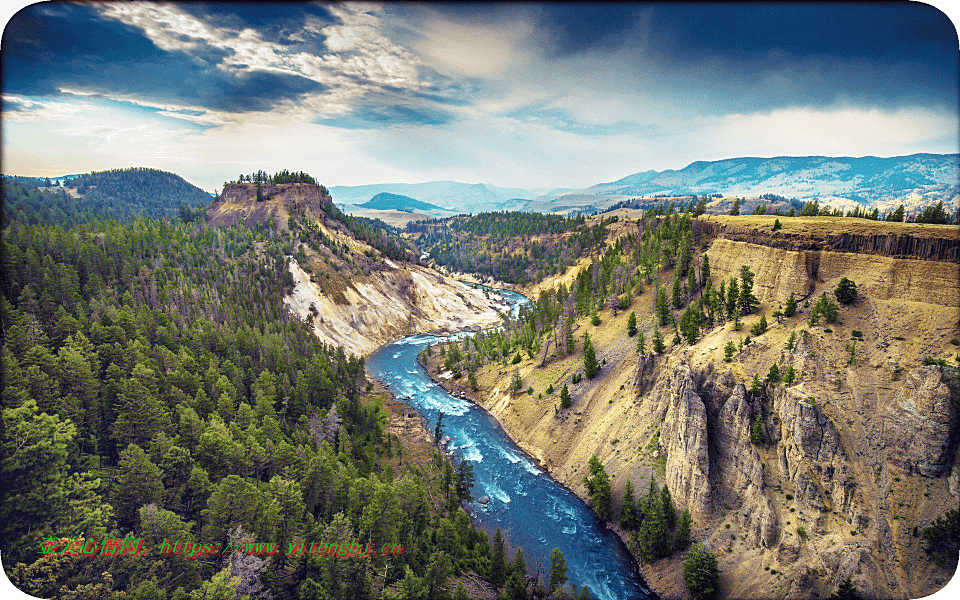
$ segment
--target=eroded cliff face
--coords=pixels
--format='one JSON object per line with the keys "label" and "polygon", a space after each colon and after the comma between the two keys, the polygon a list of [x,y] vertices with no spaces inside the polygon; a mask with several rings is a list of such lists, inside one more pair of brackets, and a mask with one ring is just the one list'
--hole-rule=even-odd
{"label": "eroded cliff face", "polygon": [[323,291],[292,257],[288,264],[296,287],[283,301],[297,314],[312,324],[316,335],[324,342],[340,346],[349,354],[367,355],[386,343],[407,335],[418,333],[440,334],[491,327],[501,323],[501,313],[509,312],[509,306],[499,295],[473,288],[429,269],[415,265],[400,266],[388,261],[388,268],[372,272],[342,291],[342,298],[334,299]]}
{"label": "eroded cliff face", "polygon": [[949,307],[960,307],[960,289],[957,284],[957,264],[947,261],[933,261],[831,251],[782,249],[748,242],[717,238],[708,251],[713,279],[718,283],[739,275],[741,265],[749,265],[756,276],[754,292],[763,303],[784,304],[792,292],[800,299],[806,298],[825,283],[838,281],[843,275],[855,280],[861,293],[876,300],[890,300],[933,303]]}

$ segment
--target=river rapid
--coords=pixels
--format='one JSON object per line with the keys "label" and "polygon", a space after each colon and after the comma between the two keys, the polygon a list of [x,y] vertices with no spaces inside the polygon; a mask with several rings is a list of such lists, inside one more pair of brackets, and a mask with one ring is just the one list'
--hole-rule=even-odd
{"label": "river rapid", "polygon": [[[621,600],[657,598],[645,585],[632,559],[616,534],[605,528],[581,499],[549,476],[506,435],[494,417],[470,401],[452,396],[431,380],[417,359],[418,354],[430,344],[451,339],[427,335],[414,335],[385,346],[366,359],[366,367],[371,376],[384,383],[394,394],[425,417],[431,431],[435,427],[439,412],[443,411],[442,433],[450,438],[448,448],[460,459],[471,461],[476,479],[472,492],[475,499],[467,508],[481,528],[492,537],[498,526],[512,547],[523,547],[528,569],[534,574],[540,566],[541,581],[549,577],[550,553],[555,546],[565,554],[569,580],[579,586],[588,586],[594,597],[606,600]],[[513,305],[515,313],[527,299],[514,291],[498,291]],[[488,496],[490,501],[481,505],[476,499]]]}

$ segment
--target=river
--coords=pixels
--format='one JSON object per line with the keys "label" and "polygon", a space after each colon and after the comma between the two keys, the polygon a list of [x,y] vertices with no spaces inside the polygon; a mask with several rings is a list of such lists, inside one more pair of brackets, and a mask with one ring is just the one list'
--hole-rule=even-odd
{"label": "river", "polygon": [[[436,424],[439,411],[443,411],[442,434],[450,437],[449,448],[459,457],[473,462],[475,480],[473,498],[490,497],[489,503],[480,504],[475,500],[467,507],[480,526],[492,537],[498,526],[512,546],[523,548],[528,568],[535,573],[539,564],[541,579],[549,578],[550,553],[555,546],[564,553],[571,583],[589,587],[593,596],[605,600],[622,600],[656,598],[645,585],[632,559],[617,536],[603,526],[582,500],[550,477],[506,435],[495,419],[483,409],[469,401],[452,396],[431,380],[417,360],[419,352],[436,341],[450,339],[416,334],[387,345],[366,359],[367,371],[427,419],[431,432]],[[514,292],[501,291],[516,311],[526,298]]]}

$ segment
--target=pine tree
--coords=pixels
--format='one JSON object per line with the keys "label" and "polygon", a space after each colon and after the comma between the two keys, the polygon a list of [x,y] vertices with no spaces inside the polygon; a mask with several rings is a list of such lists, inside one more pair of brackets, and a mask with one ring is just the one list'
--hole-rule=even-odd
{"label": "pine tree", "polygon": [[588,334],[585,334],[584,339],[583,362],[584,360],[584,373],[588,379],[592,379],[600,372],[600,366],[597,361],[594,348]]}
{"label": "pine tree", "polygon": [[683,577],[685,585],[695,600],[711,600],[719,596],[720,572],[717,562],[716,555],[708,550],[704,549],[700,543],[694,543],[683,561]]}
{"label": "pine tree", "polygon": [[153,503],[162,504],[163,496],[162,472],[139,446],[131,443],[121,454],[117,469],[114,504],[116,508],[118,521],[122,526],[130,528],[138,526],[137,518],[139,507]]}
{"label": "pine tree", "polygon": [[631,337],[637,334],[637,320],[636,313],[632,310],[628,318],[627,329],[628,335]]}
{"label": "pine tree", "polygon": [[783,378],[784,384],[790,385],[794,383],[796,377],[794,368],[791,364],[788,368],[786,373]]}
{"label": "pine tree", "polygon": [[494,537],[491,557],[489,583],[496,589],[500,589],[506,581],[508,567],[505,547],[503,535],[499,527],[498,527]]}
{"label": "pine tree", "polygon": [[560,395],[560,405],[561,409],[565,409],[571,407],[571,399],[570,394],[568,388],[565,383],[561,390]]}
{"label": "pine tree", "polygon": [[851,280],[845,277],[842,277],[834,292],[835,296],[840,303],[846,305],[853,303],[857,297],[857,288],[855,283]]}
{"label": "pine tree", "polygon": [[773,231],[781,230],[782,228],[782,224],[778,218],[776,218],[773,227]]}
{"label": "pine tree", "polygon": [[762,391],[762,384],[758,374],[755,373],[754,377],[751,384],[750,393],[755,396],[760,394]]}
{"label": "pine tree", "polygon": [[752,314],[755,311],[759,301],[753,292],[754,275],[747,265],[741,265],[740,271],[741,281],[739,299],[740,311],[742,315]]}
{"label": "pine tree", "polygon": [[770,368],[767,376],[767,380],[771,382],[776,383],[780,381],[781,377],[778,365],[775,362]]}
{"label": "pine tree", "polygon": [[798,304],[795,293],[791,292],[785,307],[783,313],[785,317],[793,317],[796,313]]}
{"label": "pine tree", "polygon": [[687,281],[687,292],[692,299],[698,289],[698,285],[696,275],[696,269],[692,268],[688,270]]}
{"label": "pine tree", "polygon": [[562,586],[568,581],[567,572],[568,569],[563,552],[559,548],[555,548],[551,551],[550,560],[550,564],[549,585],[551,593],[554,593],[558,588]]}
{"label": "pine tree", "polygon": [[674,537],[674,549],[678,551],[686,550],[689,546],[691,541],[691,533],[692,519],[689,510],[684,508],[681,513],[676,531]]}
{"label": "pine tree", "polygon": [[673,529],[676,522],[676,516],[675,507],[669,490],[666,484],[664,484],[661,490],[661,505],[664,515],[664,519],[668,529]]}
{"label": "pine tree", "polygon": [[731,320],[740,314],[738,303],[739,303],[739,289],[736,277],[731,277],[727,295],[727,303],[726,307],[727,313],[727,318]]}
{"label": "pine tree", "polygon": [[659,286],[658,288],[656,304],[656,314],[659,326],[666,326],[670,317],[670,311],[666,291],[663,286]]}
{"label": "pine tree", "polygon": [[740,215],[740,198],[736,197],[734,202],[729,212],[729,215],[736,216]]}
{"label": "pine tree", "polygon": [[652,343],[654,353],[661,355],[665,350],[665,346],[664,341],[659,329],[655,327],[654,332]]}
{"label": "pine tree", "polygon": [[724,348],[724,355],[725,353],[724,360],[726,362],[731,362],[733,354],[737,351],[737,348],[733,341],[728,341]]}
{"label": "pine tree", "polygon": [[701,267],[701,273],[700,280],[701,286],[705,289],[711,285],[711,272],[709,258],[708,254],[704,253],[702,258]]}
{"label": "pine tree", "polygon": [[631,481],[628,477],[625,487],[620,514],[620,524],[623,529],[628,530],[632,530],[636,528],[638,524],[637,506]]}
{"label": "pine tree", "polygon": [[611,487],[608,476],[602,464],[597,456],[593,455],[589,462],[589,466],[590,476],[583,479],[584,484],[587,486],[589,498],[592,500],[593,508],[599,518],[604,521],[609,520],[611,511]]}
{"label": "pine tree", "polygon": [[637,352],[641,355],[645,354],[645,333],[641,330],[638,335]]}
{"label": "pine tree", "polygon": [[565,328],[565,340],[566,354],[568,355],[573,353],[576,348],[576,343],[573,332],[573,320],[571,316],[567,318]]}

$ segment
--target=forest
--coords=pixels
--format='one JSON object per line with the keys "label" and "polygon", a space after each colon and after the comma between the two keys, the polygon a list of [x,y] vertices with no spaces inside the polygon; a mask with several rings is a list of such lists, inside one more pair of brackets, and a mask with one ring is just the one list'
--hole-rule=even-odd
{"label": "forest", "polygon": [[436,263],[457,271],[481,274],[508,283],[531,283],[564,271],[581,257],[602,247],[606,236],[606,220],[590,225],[583,216],[573,217],[535,213],[511,212],[493,212],[464,217],[454,217],[440,221],[412,222],[407,225],[406,231],[419,236],[418,244]]}
{"label": "forest", "polygon": [[[363,361],[321,344],[306,325],[283,310],[282,298],[293,286],[285,261],[294,251],[294,236],[263,227],[211,228],[203,220],[141,216],[126,222],[103,218],[73,221],[38,211],[36,223],[10,219],[3,231],[2,323],[3,501],[0,505],[0,541],[7,575],[22,591],[44,598],[431,598],[466,597],[465,587],[449,583],[472,578],[513,597],[551,593],[529,582],[520,549],[512,563],[502,543],[475,528],[459,503],[469,498],[470,472],[437,451],[428,466],[405,460],[401,440],[385,432],[387,415],[365,376]],[[316,554],[285,555],[223,554],[160,556],[164,540],[200,542],[225,548],[270,541],[285,549],[291,541],[352,539],[403,546],[400,555],[347,560]],[[82,540],[99,545],[108,540],[155,549],[147,554],[76,556]],[[574,593],[568,586],[557,585],[555,596]],[[4,194],[18,194],[24,188],[4,185]]]}

